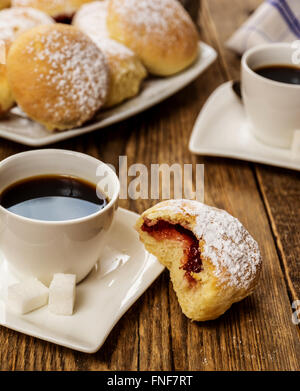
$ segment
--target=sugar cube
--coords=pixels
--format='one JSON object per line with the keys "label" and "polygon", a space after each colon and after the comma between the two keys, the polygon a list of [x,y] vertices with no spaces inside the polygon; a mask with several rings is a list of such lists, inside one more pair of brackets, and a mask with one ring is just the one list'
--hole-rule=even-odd
{"label": "sugar cube", "polygon": [[8,292],[7,301],[8,307],[21,314],[25,314],[43,306],[47,304],[49,295],[49,289],[39,281],[33,278],[30,278],[22,282],[14,284],[8,287]]}
{"label": "sugar cube", "polygon": [[72,315],[75,301],[76,276],[72,274],[56,273],[54,276],[49,289],[49,310],[53,313],[59,315]]}

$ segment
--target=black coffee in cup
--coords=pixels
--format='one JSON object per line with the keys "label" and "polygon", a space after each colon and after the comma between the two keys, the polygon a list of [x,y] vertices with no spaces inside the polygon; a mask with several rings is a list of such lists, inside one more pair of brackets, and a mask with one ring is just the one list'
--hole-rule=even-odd
{"label": "black coffee in cup", "polygon": [[96,190],[96,186],[88,181],[76,177],[60,175],[45,175],[25,179],[15,183],[5,189],[0,195],[0,205],[11,212],[24,217],[32,219],[48,221],[65,221],[81,218],[95,213],[102,209],[107,205],[108,201],[105,195]]}
{"label": "black coffee in cup", "polygon": [[300,67],[289,65],[267,65],[258,68],[254,70],[256,73],[266,78],[270,79],[274,81],[290,84],[300,85]]}

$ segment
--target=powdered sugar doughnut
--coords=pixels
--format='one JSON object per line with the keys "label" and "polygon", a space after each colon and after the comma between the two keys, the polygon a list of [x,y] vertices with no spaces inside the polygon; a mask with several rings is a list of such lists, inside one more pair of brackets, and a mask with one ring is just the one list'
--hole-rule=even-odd
{"label": "powdered sugar doughnut", "polygon": [[109,31],[110,37],[122,43],[134,51],[140,58],[150,73],[163,76],[170,75],[180,71],[187,67],[196,59],[198,52],[198,36],[196,28],[192,20],[180,3],[176,0],[109,0],[108,7],[107,26]]}
{"label": "powdered sugar doughnut", "polygon": [[58,21],[66,20],[71,19],[74,14],[82,5],[93,0],[12,0],[12,7],[30,7],[35,8],[44,12],[51,16]]}
{"label": "powdered sugar doughnut", "polygon": [[202,321],[214,319],[223,314],[233,303],[241,300],[253,292],[257,282],[261,265],[261,257],[257,243],[250,235],[238,220],[223,210],[217,209],[195,201],[185,200],[171,200],[160,203],[144,212],[138,221],[136,227],[147,250],[156,256],[160,262],[170,270],[170,276],[180,304],[185,315],[193,320]]}
{"label": "powdered sugar doughnut", "polygon": [[73,25],[88,35],[96,43],[103,53],[106,59],[109,68],[110,80],[107,99],[104,107],[111,107],[120,103],[129,98],[133,97],[138,94],[142,81],[147,75],[147,71],[135,53],[120,43],[108,37],[108,32],[106,28],[107,6],[107,1],[100,1],[96,2],[92,2],[83,6],[76,14],[73,20]]}
{"label": "powdered sugar doughnut", "polygon": [[61,24],[54,24],[37,27],[21,35],[14,43],[9,52],[7,63],[9,81],[15,98],[18,104],[29,117],[41,123],[49,130],[61,130],[73,128],[82,124],[91,118],[104,103],[107,95],[108,81],[108,72],[104,57],[95,43],[87,36],[74,27]]}
{"label": "powdered sugar doughnut", "polygon": [[[9,48],[12,43],[19,35],[36,26],[43,24],[53,24],[54,20],[44,13],[34,9],[28,8],[11,8],[0,11],[0,41],[4,42],[6,55],[7,56]],[[5,114],[14,104],[14,100],[7,78],[7,69],[5,64],[0,64],[0,115]]]}

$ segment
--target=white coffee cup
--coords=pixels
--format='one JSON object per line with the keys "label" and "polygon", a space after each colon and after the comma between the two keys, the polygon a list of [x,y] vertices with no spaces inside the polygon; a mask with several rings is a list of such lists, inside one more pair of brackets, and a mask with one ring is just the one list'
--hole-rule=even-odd
{"label": "white coffee cup", "polygon": [[49,149],[26,152],[14,155],[0,162],[0,193],[9,186],[20,180],[41,175],[69,175],[84,179],[101,187],[101,183],[105,184],[106,189],[102,189],[109,199],[109,203],[100,211],[82,218],[65,221],[44,221],[25,218],[11,212],[0,205],[0,250],[11,270],[21,278],[35,277],[46,284],[50,283],[54,273],[67,273],[76,274],[78,282],[87,276],[96,263],[100,256],[117,208],[120,185],[118,178],[112,169],[101,161],[87,155],[70,151]]}
{"label": "white coffee cup", "polygon": [[293,55],[295,51],[290,43],[276,43],[257,46],[249,50],[243,55],[241,68],[242,76],[242,94],[246,112],[251,123],[251,130],[257,139],[266,144],[277,147],[288,148],[292,148],[293,141],[300,130],[300,85],[289,84],[272,80],[257,74],[254,70],[260,67],[270,65],[293,65]]}

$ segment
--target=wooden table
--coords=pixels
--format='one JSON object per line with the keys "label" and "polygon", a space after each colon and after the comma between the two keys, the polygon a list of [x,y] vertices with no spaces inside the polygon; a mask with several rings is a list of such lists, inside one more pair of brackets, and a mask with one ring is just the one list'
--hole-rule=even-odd
{"label": "wooden table", "polygon": [[[99,352],[92,355],[84,354],[38,340],[4,328],[0,327],[0,370],[300,370],[300,350],[299,328],[292,323],[292,301],[299,299],[300,279],[299,265],[300,255],[300,176],[298,172],[235,160],[215,158],[199,158],[188,153],[188,141],[196,117],[211,92],[226,80],[239,77],[239,59],[225,48],[224,42],[262,0],[203,0],[201,16],[201,39],[217,49],[220,56],[215,64],[193,83],[177,94],[159,105],[131,119],[103,130],[55,145],[55,147],[81,151],[118,166],[118,155],[128,155],[128,165],[136,161],[149,167],[151,163],[205,163],[205,203],[222,208],[239,218],[260,244],[264,262],[260,286],[252,296],[235,305],[223,316],[214,322],[194,323],[183,317],[166,271],[162,275],[126,314],[116,326]],[[27,148],[1,139],[0,150],[0,160]],[[140,213],[156,202],[143,200],[121,202],[121,206]]]}

